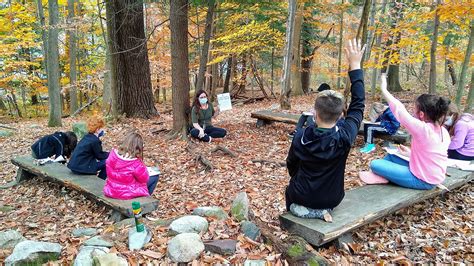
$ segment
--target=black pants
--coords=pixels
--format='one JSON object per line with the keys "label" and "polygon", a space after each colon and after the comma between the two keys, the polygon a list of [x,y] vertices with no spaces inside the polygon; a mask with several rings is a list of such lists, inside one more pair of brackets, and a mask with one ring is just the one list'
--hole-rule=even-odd
{"label": "black pants", "polygon": [[465,160],[469,161],[474,160],[474,156],[466,156],[462,154],[461,154],[455,150],[448,150],[448,158],[460,160]]}
{"label": "black pants", "polygon": [[364,126],[364,139],[365,143],[373,143],[373,139],[376,134],[388,135],[388,133],[384,127],[378,124],[365,123]]}
{"label": "black pants", "polygon": [[[97,170],[95,171],[99,172],[98,175],[98,177],[104,180],[106,180],[107,176],[106,169],[106,159],[102,159],[104,160],[99,160],[97,163]],[[74,174],[83,175],[91,175],[91,173],[83,173],[71,170]]]}
{"label": "black pants", "polygon": [[205,135],[201,138],[199,138],[199,130],[195,128],[192,128],[190,131],[191,136],[205,142],[209,142],[210,141],[210,137],[215,138],[222,138],[226,136],[226,130],[224,129],[211,126],[207,126],[204,130]]}

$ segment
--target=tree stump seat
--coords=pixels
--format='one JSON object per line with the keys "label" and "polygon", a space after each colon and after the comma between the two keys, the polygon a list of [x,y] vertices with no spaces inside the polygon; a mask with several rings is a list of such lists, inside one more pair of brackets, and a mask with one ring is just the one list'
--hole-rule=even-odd
{"label": "tree stump seat", "polygon": [[92,200],[100,203],[114,210],[111,218],[116,221],[128,217],[133,217],[132,206],[132,202],[136,201],[140,202],[142,209],[142,214],[148,213],[157,209],[159,201],[155,198],[151,197],[141,197],[128,200],[123,200],[108,198],[103,193],[103,189],[105,181],[94,175],[77,175],[72,173],[64,164],[56,163],[51,163],[43,165],[36,165],[32,156],[21,156],[10,160],[14,165],[18,166],[18,170],[16,178],[17,184],[36,176],[52,182],[58,183],[66,187],[77,191]]}

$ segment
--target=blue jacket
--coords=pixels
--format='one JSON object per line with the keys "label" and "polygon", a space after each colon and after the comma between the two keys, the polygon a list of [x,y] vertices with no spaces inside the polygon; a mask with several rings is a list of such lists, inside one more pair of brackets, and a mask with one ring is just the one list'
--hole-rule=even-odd
{"label": "blue jacket", "polygon": [[381,122],[381,126],[382,126],[387,130],[388,134],[392,135],[396,133],[400,126],[399,122],[395,117],[389,107],[377,118],[376,122]]}
{"label": "blue jacket", "polygon": [[61,132],[55,132],[54,134],[48,135],[41,138],[34,143],[31,147],[32,151],[37,159],[42,159],[50,157],[54,155],[57,157],[64,154],[64,149],[66,145],[66,137],[65,133]]}
{"label": "blue jacket", "polygon": [[339,119],[335,127],[325,130],[318,129],[314,126],[310,126],[303,130],[297,131],[291,145],[286,161],[289,174],[291,178],[289,185],[286,191],[287,207],[293,203],[316,209],[334,208],[341,202],[344,196],[344,175],[347,157],[358,132],[363,116],[365,105],[365,95],[362,70],[354,70],[349,72],[349,76],[351,81],[351,101],[345,119]]}
{"label": "blue jacket", "polygon": [[82,138],[76,147],[67,166],[71,170],[76,173],[83,174],[96,174],[98,170],[98,160],[105,160],[108,156],[108,152],[104,152],[102,149],[102,142],[96,135],[89,133]]}

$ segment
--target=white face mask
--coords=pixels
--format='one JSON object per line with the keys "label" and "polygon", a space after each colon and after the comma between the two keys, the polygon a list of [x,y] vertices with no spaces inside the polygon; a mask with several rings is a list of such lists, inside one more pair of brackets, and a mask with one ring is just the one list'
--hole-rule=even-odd
{"label": "white face mask", "polygon": [[445,126],[449,126],[448,127],[453,125],[453,116],[448,116],[445,121],[444,124]]}

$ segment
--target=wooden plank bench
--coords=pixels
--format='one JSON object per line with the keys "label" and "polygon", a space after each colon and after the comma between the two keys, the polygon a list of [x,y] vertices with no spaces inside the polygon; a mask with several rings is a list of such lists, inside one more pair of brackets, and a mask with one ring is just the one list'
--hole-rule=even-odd
{"label": "wooden plank bench", "polygon": [[[278,112],[269,110],[262,110],[260,111],[252,112],[251,115],[252,118],[256,118],[257,120],[256,126],[261,127],[274,122],[280,122],[290,124],[294,124],[296,125],[301,115],[299,114],[291,114],[282,112]],[[375,135],[375,137],[380,139],[392,141],[396,143],[402,144],[408,142],[410,139],[410,135],[402,130],[398,130],[396,134],[392,135]],[[363,135],[364,123],[369,122],[364,120],[359,129],[358,134]]]}
{"label": "wooden plank bench", "polygon": [[[345,197],[339,206],[335,208],[332,214],[333,222],[329,223],[316,219],[304,219],[296,217],[289,213],[285,213],[279,216],[281,227],[293,234],[299,235],[315,246],[320,246],[333,240],[360,227],[394,212],[400,209],[439,195],[446,192],[438,188],[430,190],[417,190],[404,188],[392,185],[366,185],[352,190],[346,191]],[[467,183],[473,179],[474,173],[463,171],[453,168],[448,168],[449,175],[443,184],[451,190],[461,186]]]}
{"label": "wooden plank bench", "polygon": [[105,183],[105,181],[94,175],[77,175],[72,173],[65,165],[58,163],[52,163],[39,166],[34,164],[34,159],[30,156],[21,156],[11,160],[11,162],[19,168],[17,174],[16,181],[19,183],[27,179],[37,176],[62,185],[71,189],[75,190],[89,198],[102,204],[114,210],[111,218],[116,221],[128,217],[133,217],[133,214],[131,206],[133,201],[138,201],[141,205],[143,214],[151,212],[157,209],[159,201],[152,197],[141,197],[129,200],[121,200],[109,198],[104,195],[102,191]]}

